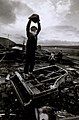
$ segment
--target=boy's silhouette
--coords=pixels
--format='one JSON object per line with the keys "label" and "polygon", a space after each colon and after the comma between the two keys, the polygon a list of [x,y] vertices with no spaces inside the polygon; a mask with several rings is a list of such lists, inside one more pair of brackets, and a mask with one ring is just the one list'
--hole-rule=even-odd
{"label": "boy's silhouette", "polygon": [[[31,74],[33,72],[35,61],[35,51],[37,48],[37,36],[39,33],[41,29],[40,23],[39,20],[39,16],[37,14],[33,14],[29,19],[26,29],[27,37],[28,38],[26,46],[26,61],[24,69],[24,73],[27,74],[30,72]],[[34,26],[33,25],[30,29],[30,27],[32,21],[36,23],[37,23],[38,27],[38,28]]]}

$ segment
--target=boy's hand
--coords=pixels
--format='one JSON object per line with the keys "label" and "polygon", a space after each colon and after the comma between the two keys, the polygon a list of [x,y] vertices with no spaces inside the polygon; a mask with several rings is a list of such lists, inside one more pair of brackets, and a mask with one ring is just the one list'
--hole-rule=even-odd
{"label": "boy's hand", "polygon": [[30,22],[33,20],[29,19],[29,23]]}

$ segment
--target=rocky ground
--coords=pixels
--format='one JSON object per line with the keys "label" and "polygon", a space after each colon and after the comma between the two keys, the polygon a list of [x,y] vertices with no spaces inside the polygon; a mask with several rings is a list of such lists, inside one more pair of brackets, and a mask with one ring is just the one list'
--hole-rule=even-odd
{"label": "rocky ground", "polygon": [[[20,71],[18,70],[22,71],[21,70],[23,71],[24,65],[24,63],[15,62],[11,61],[7,62],[9,61],[3,61],[2,63],[1,61],[0,68],[0,120],[25,120],[25,112],[24,114],[22,107],[21,109],[20,104],[18,100],[11,84],[9,80],[8,82],[8,79],[5,79],[9,77],[7,75],[15,71],[15,70]],[[63,103],[61,109],[59,109],[55,111],[56,119],[57,120],[65,120],[65,119],[73,117],[74,119],[70,119],[72,120],[75,120],[78,118],[75,119],[75,115],[77,118],[78,116],[79,112],[77,108],[74,108],[75,104],[72,98],[72,101],[68,101],[68,99],[69,99],[71,98],[67,98],[67,103],[66,105],[70,104],[66,107],[72,107],[68,109],[68,111],[66,110],[65,104],[66,102]],[[70,80],[71,80],[71,78],[78,87],[79,77],[79,70],[78,65],[76,66],[72,66],[72,67],[68,65],[64,65],[56,63],[58,65],[64,68],[68,71],[69,74],[67,79]],[[49,62],[43,61],[40,62],[35,64],[35,69],[38,68],[49,65]],[[64,94],[62,95],[66,95],[66,92],[63,92],[70,86],[65,86],[65,89],[63,88],[62,87],[61,92]],[[68,96],[66,97],[69,97],[69,92],[73,98],[74,93],[73,95],[72,91],[73,93],[73,90],[69,90],[71,91],[66,91],[68,92]],[[76,110],[78,111],[77,114],[73,111]],[[72,112],[69,110],[72,109]],[[79,90],[78,93],[79,95]],[[66,99],[62,99],[65,100],[66,100]],[[42,120],[41,118],[40,120]]]}

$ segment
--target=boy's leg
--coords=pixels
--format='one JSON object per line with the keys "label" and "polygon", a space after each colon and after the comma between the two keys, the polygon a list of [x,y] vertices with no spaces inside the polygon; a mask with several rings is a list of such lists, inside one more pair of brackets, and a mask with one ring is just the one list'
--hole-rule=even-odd
{"label": "boy's leg", "polygon": [[29,62],[26,61],[24,69],[24,73],[27,74],[28,74],[29,70]]}
{"label": "boy's leg", "polygon": [[34,68],[35,62],[35,58],[33,58],[30,63],[29,69],[30,70],[28,71],[32,73]]}
{"label": "boy's leg", "polygon": [[29,73],[30,71],[32,73],[34,68],[35,62],[34,61],[30,63]]}
{"label": "boy's leg", "polygon": [[29,66],[29,65],[28,61],[27,63],[25,63],[24,71],[23,75],[24,79],[28,79]]}

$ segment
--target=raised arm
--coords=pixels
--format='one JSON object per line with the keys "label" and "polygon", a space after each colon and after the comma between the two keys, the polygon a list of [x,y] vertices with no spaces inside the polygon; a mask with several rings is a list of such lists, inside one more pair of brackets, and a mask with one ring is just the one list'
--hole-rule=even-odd
{"label": "raised arm", "polygon": [[26,31],[27,37],[29,37],[30,29],[31,20],[29,20],[26,27]]}
{"label": "raised arm", "polygon": [[39,20],[38,23],[38,25],[37,36],[41,30],[41,26]]}

